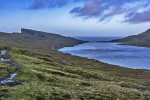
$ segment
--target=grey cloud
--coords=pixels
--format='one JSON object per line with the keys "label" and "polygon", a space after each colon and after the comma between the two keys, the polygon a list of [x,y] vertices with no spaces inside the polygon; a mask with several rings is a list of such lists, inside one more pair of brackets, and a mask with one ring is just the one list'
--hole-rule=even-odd
{"label": "grey cloud", "polygon": [[[96,17],[96,18],[98,17],[100,21],[102,21],[108,18],[112,18],[110,17],[123,14],[125,15],[124,17],[128,19],[128,22],[133,21],[138,21],[137,17],[140,18],[141,18],[139,22],[139,23],[142,22],[149,21],[148,18],[149,20],[149,15],[148,11],[144,12],[144,14],[142,13],[137,13],[139,9],[149,7],[150,5],[150,0],[91,0],[89,1],[82,6],[79,6],[74,8],[69,12],[72,14],[79,17],[87,18]],[[126,22],[125,20],[124,22]],[[147,15],[144,15],[145,14]]]}
{"label": "grey cloud", "polygon": [[70,3],[76,2],[87,1],[89,0],[33,0],[31,4],[32,5],[29,5],[28,9],[36,9],[34,10],[38,9],[49,8],[57,8],[62,7]]}
{"label": "grey cloud", "polygon": [[150,7],[149,9],[143,12],[139,13],[135,13],[127,17],[127,21],[126,19],[125,22],[134,23],[134,24],[139,23],[146,22],[150,22]]}

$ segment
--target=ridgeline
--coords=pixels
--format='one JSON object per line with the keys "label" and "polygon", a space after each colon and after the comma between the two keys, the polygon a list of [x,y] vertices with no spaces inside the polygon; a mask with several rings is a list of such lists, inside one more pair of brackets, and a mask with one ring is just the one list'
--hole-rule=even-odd
{"label": "ridgeline", "polygon": [[58,50],[56,49],[61,48],[65,46],[71,46],[79,44],[85,42],[83,41],[72,38],[63,36],[56,34],[44,32],[32,30],[30,29],[21,29],[21,33],[8,33],[0,32],[0,45],[8,47],[14,47],[22,49],[30,50],[31,51],[48,52],[52,50]]}
{"label": "ridgeline", "polygon": [[122,42],[123,45],[130,45],[137,46],[150,47],[150,29],[148,29],[148,30],[140,34],[136,35],[129,36],[121,39],[113,40],[110,42]]}
{"label": "ridgeline", "polygon": [[[139,70],[121,67],[104,63],[94,60],[90,60],[86,58],[79,57],[70,55],[71,54],[65,54],[57,51],[57,49],[67,46],[71,46],[79,44],[85,42],[79,40],[50,33],[43,32],[32,30],[26,29],[22,29],[20,33],[0,33],[0,46],[1,44],[0,50],[6,50],[15,64],[19,66],[19,70],[16,76],[13,80],[21,81],[26,82],[22,84],[18,84],[11,86],[0,86],[0,99],[5,100],[73,100],[118,100],[148,100],[150,97],[150,71],[146,70]],[[1,72],[0,74],[2,78],[9,74],[6,71],[7,65],[0,63]]]}

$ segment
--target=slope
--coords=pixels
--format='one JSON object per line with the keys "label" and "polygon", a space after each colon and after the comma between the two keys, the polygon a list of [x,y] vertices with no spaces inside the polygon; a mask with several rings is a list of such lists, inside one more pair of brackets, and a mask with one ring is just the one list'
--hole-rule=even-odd
{"label": "slope", "polygon": [[70,46],[82,43],[84,41],[82,41],[75,39],[69,37],[61,36],[57,34],[48,33],[44,32],[36,31],[28,29],[21,29],[21,33],[8,33],[0,32],[0,44],[1,46],[14,47],[20,48],[32,51],[43,52],[48,52],[52,50],[57,50],[59,48],[66,46]]}
{"label": "slope", "polygon": [[110,42],[122,42],[122,44],[127,45],[140,46],[146,47],[150,47],[150,29],[148,29],[148,30],[140,34],[126,37],[122,39],[114,40]]}

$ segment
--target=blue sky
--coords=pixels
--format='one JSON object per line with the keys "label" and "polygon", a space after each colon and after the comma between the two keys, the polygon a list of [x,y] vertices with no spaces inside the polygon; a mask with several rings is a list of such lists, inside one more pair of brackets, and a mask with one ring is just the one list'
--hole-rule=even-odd
{"label": "blue sky", "polygon": [[0,31],[11,32],[20,32],[20,28],[26,28],[44,31],[57,33],[68,36],[126,36],[140,33],[150,28],[150,0],[0,0]]}

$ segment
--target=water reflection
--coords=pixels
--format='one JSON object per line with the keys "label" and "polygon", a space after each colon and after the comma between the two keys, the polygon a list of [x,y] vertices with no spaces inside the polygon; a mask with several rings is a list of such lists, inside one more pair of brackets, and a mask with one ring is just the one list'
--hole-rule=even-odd
{"label": "water reflection", "polygon": [[81,56],[82,57],[86,57],[90,59],[94,59],[107,63],[111,64],[118,65],[131,68],[140,69],[149,69],[150,71],[150,48],[143,47],[129,46],[122,45],[118,45],[118,43],[106,43],[98,42],[90,43],[91,42],[82,44],[72,47],[66,47],[58,50],[65,53],[69,53],[73,55]]}

